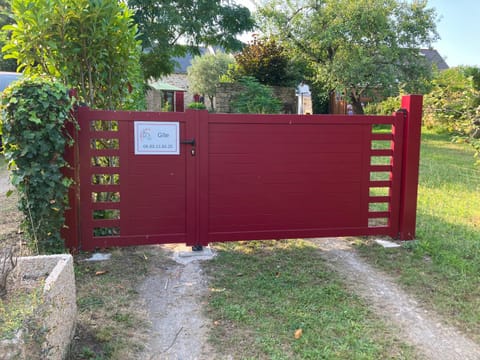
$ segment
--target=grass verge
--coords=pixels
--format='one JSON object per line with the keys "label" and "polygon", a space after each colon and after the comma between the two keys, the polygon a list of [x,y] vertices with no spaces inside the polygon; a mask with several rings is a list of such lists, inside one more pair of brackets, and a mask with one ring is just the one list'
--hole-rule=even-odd
{"label": "grass verge", "polygon": [[130,248],[116,249],[109,251],[112,255],[110,260],[98,262],[86,262],[81,258],[87,255],[76,257],[75,269],[78,313],[77,328],[72,347],[70,360],[132,359],[136,359],[141,352],[147,335],[146,331],[149,327],[147,315],[136,290],[140,281],[144,278],[153,258],[160,255],[151,253],[145,248]]}
{"label": "grass verge", "polygon": [[406,345],[394,334],[375,315],[361,299],[351,294],[335,274],[330,271],[318,254],[315,246],[303,240],[243,242],[214,245],[220,254],[212,261],[203,265],[211,279],[211,287],[208,314],[215,324],[211,334],[211,340],[216,348],[222,350],[222,356],[233,355],[235,359],[382,359],[390,358],[401,359],[414,359],[415,355],[412,349]]}
{"label": "grass verge", "polygon": [[401,250],[384,249],[366,241],[359,247],[361,254],[373,263],[397,277],[400,283],[424,302],[443,316],[450,323],[462,329],[476,341],[480,341],[480,168],[475,167],[473,153],[468,146],[452,143],[447,135],[440,135],[424,129],[422,141],[417,217],[417,241],[407,242]]}

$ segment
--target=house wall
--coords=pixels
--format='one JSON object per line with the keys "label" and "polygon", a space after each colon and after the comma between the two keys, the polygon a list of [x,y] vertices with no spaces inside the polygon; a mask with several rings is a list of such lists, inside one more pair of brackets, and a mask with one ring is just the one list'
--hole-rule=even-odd
{"label": "house wall", "polygon": [[[220,83],[217,87],[217,92],[215,100],[215,109],[217,113],[231,113],[232,111],[230,104],[233,99],[245,88],[242,85],[234,83]],[[284,113],[296,113],[297,101],[294,88],[273,86],[272,88],[274,96],[278,98],[283,103]]]}
{"label": "house wall", "polygon": [[[160,81],[186,90],[184,94],[184,103],[186,108],[188,104],[194,101],[193,98],[194,94],[189,91],[188,83],[186,74],[176,73],[178,74],[171,74],[167,76],[161,78]],[[161,111],[161,95],[159,91],[153,90],[149,90],[147,93],[147,111]]]}
{"label": "house wall", "polygon": [[151,89],[147,91],[146,97],[147,107],[147,111],[161,111],[162,97],[162,95],[160,91],[153,89]]}

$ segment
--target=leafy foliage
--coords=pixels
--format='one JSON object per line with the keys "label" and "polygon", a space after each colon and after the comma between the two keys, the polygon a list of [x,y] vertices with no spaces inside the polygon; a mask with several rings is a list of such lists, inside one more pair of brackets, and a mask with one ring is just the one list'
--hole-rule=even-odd
{"label": "leafy foliage", "polygon": [[401,96],[397,96],[393,97],[389,97],[380,102],[374,103],[369,103],[365,108],[365,114],[384,115],[390,115],[395,112],[400,108],[401,104]]}
{"label": "leafy foliage", "polygon": [[144,51],[141,59],[146,78],[158,78],[166,74],[173,72],[175,64],[174,56],[183,56],[187,53],[198,54],[198,46],[216,45],[228,50],[241,50],[242,44],[235,36],[243,32],[251,30],[254,24],[249,10],[245,7],[228,2],[213,0],[193,0],[161,1],[153,2],[149,0],[128,0],[128,5],[135,13],[134,17],[141,33],[140,37]]}
{"label": "leafy foliage", "polygon": [[290,60],[284,47],[272,39],[265,40],[254,38],[253,42],[243,48],[242,52],[239,53],[234,57],[238,65],[237,71],[240,76],[250,76],[254,77],[261,83],[267,85],[272,85],[283,86],[290,85],[295,80],[290,72]]}
{"label": "leafy foliage", "polygon": [[[456,67],[436,73],[432,83],[432,88],[431,92],[424,96],[423,123],[427,128],[432,129],[440,133],[449,133],[458,142],[465,142],[470,144],[476,151],[476,157],[480,152],[480,69],[475,67]],[[389,115],[400,107],[400,96],[387,98],[381,102],[369,104],[364,111],[370,114],[382,114]]]}
{"label": "leafy foliage", "polygon": [[[10,10],[10,1],[0,0],[0,27],[1,29],[4,25],[11,24],[12,20],[9,15],[11,11]],[[0,57],[0,71],[4,71],[15,72],[17,67],[14,59],[4,59],[2,54]],[[9,37],[10,36],[9,32],[2,31],[0,34],[0,48],[2,48]]]}
{"label": "leafy foliage", "polygon": [[215,54],[217,55],[209,54],[200,57],[196,57],[192,60],[192,64],[187,70],[187,75],[189,86],[189,90],[196,93],[208,96],[210,100],[212,110],[213,112],[213,99],[216,94],[216,89],[221,77],[228,71],[230,65],[234,63],[234,59],[229,55],[222,53]]}
{"label": "leafy foliage", "polygon": [[473,78],[467,75],[466,68],[458,67],[445,70],[437,74],[432,82],[433,90],[425,97],[425,124],[430,127],[436,127],[451,132],[455,132],[468,133],[471,129],[472,122],[475,116],[476,109],[480,104],[480,92],[474,86]]}
{"label": "leafy foliage", "polygon": [[205,104],[200,102],[191,102],[193,103],[189,103],[187,107],[189,108],[187,109],[203,110],[207,109],[206,108]]}
{"label": "leafy foliage", "polygon": [[425,97],[424,122],[426,126],[449,132],[455,134],[458,141],[464,141],[470,143],[476,151],[477,157],[480,152],[480,98],[479,77],[480,69],[473,67],[456,67],[438,73],[432,83],[433,90]]}
{"label": "leafy foliage", "polygon": [[325,84],[329,90],[346,91],[356,113],[363,113],[361,98],[365,96],[372,96],[377,93],[383,96],[396,95],[400,85],[407,92],[424,92],[430,78],[430,68],[419,52],[420,48],[429,46],[437,37],[435,22],[436,15],[434,9],[428,9],[426,0],[415,1],[411,3],[395,0],[328,0],[322,1],[312,0],[287,2],[272,0],[259,10],[261,25],[266,33],[277,38],[283,43],[290,43],[298,55],[308,61],[314,70],[316,82]]}
{"label": "leafy foliage", "polygon": [[64,223],[64,211],[67,205],[67,192],[72,181],[62,175],[61,169],[67,165],[63,157],[65,146],[71,143],[71,139],[66,135],[65,126],[66,122],[73,121],[69,115],[72,105],[65,87],[57,82],[43,78],[26,78],[7,88],[4,92],[2,98],[2,126],[5,156],[12,171],[12,182],[19,192],[19,206],[25,217],[23,222],[23,226],[31,241],[31,245],[39,252],[58,252],[63,250],[63,242],[61,238],[60,231]]}
{"label": "leafy foliage", "polygon": [[267,86],[259,83],[258,80],[252,77],[244,77],[239,80],[239,83],[243,86],[245,90],[238,94],[232,102],[232,106],[233,112],[238,113],[270,114],[276,114],[281,113],[282,107],[281,101],[274,97],[271,89]]}
{"label": "leafy foliage", "polygon": [[140,52],[140,45],[136,38],[137,28],[133,21],[132,14],[124,3],[113,0],[96,1],[92,0],[11,0],[11,10],[15,24],[3,26],[3,31],[11,31],[11,38],[2,49],[8,58],[17,59],[18,71],[22,70],[27,74],[45,74],[61,79],[65,86],[76,88],[80,101],[91,107],[111,109],[136,107],[136,103],[143,98],[143,78],[139,64]]}

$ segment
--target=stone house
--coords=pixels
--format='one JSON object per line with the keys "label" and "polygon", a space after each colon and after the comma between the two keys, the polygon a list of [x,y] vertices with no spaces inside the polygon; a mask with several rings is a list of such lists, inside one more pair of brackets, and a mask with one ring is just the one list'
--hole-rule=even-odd
{"label": "stone house", "polygon": [[[164,103],[165,95],[161,93],[162,91],[159,87],[170,87],[183,92],[183,98],[184,108],[188,107],[188,104],[195,101],[195,94],[189,91],[189,86],[187,78],[187,69],[190,65],[195,55],[189,54],[189,52],[186,56],[173,58],[176,63],[173,73],[165,76],[161,78],[157,81],[153,81],[149,83],[154,89],[149,90],[147,94],[147,110],[152,111],[159,111]],[[215,53],[216,49],[212,47],[208,47],[206,48],[200,48],[200,55],[211,54]],[[180,107],[176,106],[178,112]],[[154,84],[158,86],[155,88]]]}
{"label": "stone house", "polygon": [[[191,102],[198,101],[199,95],[190,91],[187,76],[187,69],[196,55],[188,54],[186,56],[174,58],[176,65],[173,73],[163,77],[156,81],[152,81],[148,84],[152,87],[147,94],[147,110],[152,111],[161,111],[166,109],[168,104],[169,111],[184,111]],[[229,103],[234,96],[241,90],[241,86],[226,83],[228,84],[219,84],[216,97],[214,100],[214,107],[217,112],[231,112]],[[283,113],[296,113],[297,105],[297,98],[294,88],[272,87],[273,93],[283,103]],[[200,48],[200,55],[211,54],[215,54],[220,49],[212,47]],[[204,99],[207,108],[211,108],[210,100]],[[172,107],[172,101],[175,101]],[[183,95],[183,103],[181,98]]]}

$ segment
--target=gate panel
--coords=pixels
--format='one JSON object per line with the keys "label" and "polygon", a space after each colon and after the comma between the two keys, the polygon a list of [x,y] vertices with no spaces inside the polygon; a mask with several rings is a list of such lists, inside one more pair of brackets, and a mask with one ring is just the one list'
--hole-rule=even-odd
{"label": "gate panel", "polygon": [[179,122],[181,139],[191,136],[192,129],[184,114],[92,111],[87,109],[80,109],[78,118],[81,130],[79,137],[80,155],[80,190],[81,246],[84,251],[104,247],[162,243],[192,242],[191,238],[195,236],[195,223],[190,220],[195,218],[194,188],[187,178],[193,179],[195,175],[194,163],[187,145],[181,145],[180,155],[135,155],[134,146],[134,121],[166,121]]}
{"label": "gate panel", "polygon": [[[203,216],[202,243],[221,241],[275,238],[382,234],[395,235],[398,231],[398,215],[391,204],[397,200],[400,188],[402,116],[386,117],[311,116],[307,117],[289,116],[270,116],[213,114],[203,123],[203,136],[208,136],[208,145],[202,143],[202,189],[207,192],[201,202]],[[378,123],[390,124],[390,132],[386,134],[373,134],[373,125]],[[371,149],[381,142],[385,143],[382,149]],[[387,176],[382,180],[378,180],[376,174]],[[375,165],[375,161],[383,161],[384,165]],[[383,197],[375,192],[383,192]]]}

